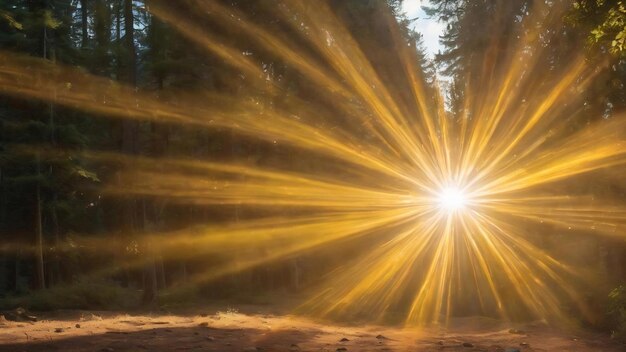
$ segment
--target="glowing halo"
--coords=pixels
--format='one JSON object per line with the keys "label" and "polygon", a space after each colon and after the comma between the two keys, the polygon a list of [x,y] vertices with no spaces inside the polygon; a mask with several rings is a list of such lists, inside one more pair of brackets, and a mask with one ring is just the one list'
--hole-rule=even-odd
{"label": "glowing halo", "polygon": [[437,202],[441,208],[449,212],[460,210],[466,207],[468,201],[467,196],[463,190],[457,187],[445,187],[441,192],[437,194]]}

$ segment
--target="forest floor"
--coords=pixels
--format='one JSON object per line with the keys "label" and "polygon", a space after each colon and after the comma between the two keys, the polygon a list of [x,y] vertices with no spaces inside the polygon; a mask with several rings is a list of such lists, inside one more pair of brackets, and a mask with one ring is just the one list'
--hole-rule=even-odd
{"label": "forest floor", "polygon": [[37,323],[0,320],[0,351],[14,352],[29,351],[60,351],[67,352],[80,351],[103,352],[170,351],[290,351],[325,351],[334,352],[367,351],[521,351],[625,351],[626,347],[611,340],[606,335],[580,331],[575,333],[556,330],[541,324],[531,324],[514,326],[486,318],[470,318],[454,319],[447,328],[409,329],[368,325],[352,326],[324,324],[300,317],[271,313],[270,307],[258,306],[248,306],[235,310],[229,307],[222,310],[214,308],[173,314],[123,313],[87,311],[60,311],[52,313],[39,314]]}

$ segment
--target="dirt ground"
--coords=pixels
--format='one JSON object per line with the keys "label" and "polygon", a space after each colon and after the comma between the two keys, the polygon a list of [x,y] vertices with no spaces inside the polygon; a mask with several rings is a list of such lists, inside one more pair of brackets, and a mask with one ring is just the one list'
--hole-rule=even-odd
{"label": "dirt ground", "polygon": [[25,351],[82,351],[99,352],[174,351],[326,351],[335,352],[358,351],[521,351],[626,351],[626,346],[610,340],[608,336],[586,332],[565,332],[552,329],[542,324],[531,324],[523,326],[514,326],[484,318],[472,318],[456,319],[447,328],[409,329],[375,326],[345,326],[321,324],[304,318],[287,315],[272,315],[265,311],[252,307],[243,313],[233,309],[215,310],[196,310],[188,314],[124,314],[109,312],[64,311],[39,315],[39,321],[33,323],[5,321],[0,321],[0,351],[20,352]]}

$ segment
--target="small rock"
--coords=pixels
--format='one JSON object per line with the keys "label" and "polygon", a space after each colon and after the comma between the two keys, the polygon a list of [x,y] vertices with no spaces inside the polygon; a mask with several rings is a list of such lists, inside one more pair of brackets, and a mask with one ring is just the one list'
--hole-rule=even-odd
{"label": "small rock", "polygon": [[439,345],[444,345],[444,341],[442,340],[441,340],[436,343]]}
{"label": "small rock", "polygon": [[516,328],[512,328],[508,330],[509,333],[514,334],[525,334],[526,332],[522,330],[514,329]]}
{"label": "small rock", "polygon": [[379,334],[380,335],[375,336],[377,337],[375,338],[380,340],[382,339],[386,339],[388,338],[384,336]]}
{"label": "small rock", "polygon": [[208,327],[208,322],[202,322],[197,325],[200,327]]}
{"label": "small rock", "polygon": [[56,333],[60,333],[64,332],[64,329],[62,328],[55,328],[54,332]]}
{"label": "small rock", "polygon": [[340,342],[346,342],[351,341],[349,339],[344,337],[344,338],[341,339]]}
{"label": "small rock", "polygon": [[76,329],[77,328],[81,328],[81,326],[78,322],[77,324],[75,324]]}
{"label": "small rock", "polygon": [[336,352],[346,352],[349,350],[345,347],[340,347],[336,349]]}
{"label": "small rock", "polygon": [[293,352],[300,351],[300,347],[296,344],[291,344],[290,348],[290,352]]}
{"label": "small rock", "polygon": [[215,338],[211,336],[207,336],[206,339],[207,340],[213,342],[211,341],[215,341]]}
{"label": "small rock", "polygon": [[522,342],[521,341],[520,346],[524,347],[528,347],[529,345],[530,344],[526,342]]}
{"label": "small rock", "polygon": [[462,346],[465,347],[474,347],[474,345],[473,344],[468,342],[466,342],[462,343]]}

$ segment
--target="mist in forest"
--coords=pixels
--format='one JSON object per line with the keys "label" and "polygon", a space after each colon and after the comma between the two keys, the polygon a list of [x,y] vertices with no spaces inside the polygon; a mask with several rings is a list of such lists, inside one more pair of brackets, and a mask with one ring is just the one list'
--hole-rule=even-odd
{"label": "mist in forest", "polygon": [[[351,0],[38,0],[0,1],[0,333],[0,351],[28,350],[111,351],[187,349],[209,351],[331,351],[436,350],[529,351],[539,350],[618,351],[625,347],[626,325],[626,5],[623,1]],[[434,56],[431,39],[416,22],[426,20],[443,28]]]}

